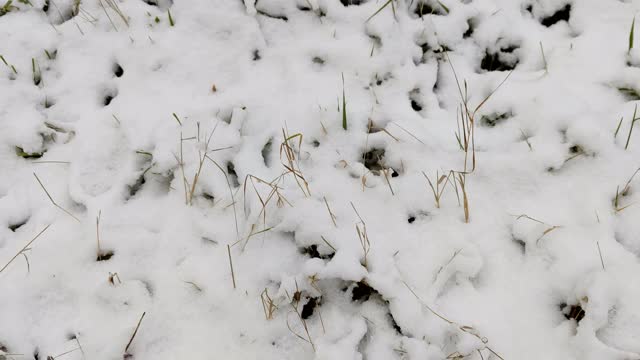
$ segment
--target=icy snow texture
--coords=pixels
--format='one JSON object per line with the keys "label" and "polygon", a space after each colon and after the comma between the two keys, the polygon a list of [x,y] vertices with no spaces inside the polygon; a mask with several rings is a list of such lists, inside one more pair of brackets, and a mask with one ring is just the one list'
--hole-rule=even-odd
{"label": "icy snow texture", "polygon": [[[0,267],[47,225],[52,225],[24,254],[19,256],[0,273],[0,354],[0,358],[44,358],[75,350],[60,359],[121,359],[142,312],[147,313],[127,352],[136,359],[512,359],[640,359],[640,205],[640,175],[626,183],[640,165],[640,127],[624,150],[640,85],[640,51],[628,49],[630,23],[640,4],[634,1],[567,0],[398,0],[367,21],[386,2],[369,0],[121,0],[31,0],[31,6],[15,0],[0,22],[0,83]],[[477,113],[474,133],[477,167],[465,177],[471,221],[466,223],[451,177],[437,209],[423,171],[435,182],[436,174],[464,168],[464,156],[455,137],[461,98],[453,67],[473,109],[515,68],[508,80]],[[342,129],[343,74],[348,130]],[[53,204],[32,173],[36,174],[53,200],[77,220]],[[299,177],[288,171],[287,150]],[[231,250],[236,288],[230,271],[228,244]],[[98,254],[96,235],[97,216],[101,250]],[[287,136],[291,150],[280,147]]]}

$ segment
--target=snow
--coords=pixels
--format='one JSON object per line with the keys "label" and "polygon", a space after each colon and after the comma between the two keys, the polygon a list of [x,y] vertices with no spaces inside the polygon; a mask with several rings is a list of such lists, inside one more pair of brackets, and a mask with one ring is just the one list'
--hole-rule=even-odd
{"label": "snow", "polygon": [[[357,359],[640,359],[640,209],[639,205],[640,129],[631,132],[633,116],[640,97],[640,45],[629,48],[629,34],[639,1],[559,0],[395,0],[372,17],[387,2],[371,0],[33,0],[5,5],[0,1],[0,56],[0,261],[0,359]],[[459,122],[464,92],[473,118],[473,146],[465,153]],[[347,129],[342,128],[345,94]],[[429,180],[441,198],[434,199]],[[570,3],[569,18],[561,11]]]}

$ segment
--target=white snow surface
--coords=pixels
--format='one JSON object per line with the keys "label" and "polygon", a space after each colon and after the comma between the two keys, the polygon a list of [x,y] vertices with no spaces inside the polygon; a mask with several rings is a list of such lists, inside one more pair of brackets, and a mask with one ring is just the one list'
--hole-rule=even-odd
{"label": "white snow surface", "polygon": [[[640,128],[630,132],[640,89],[640,46],[629,49],[631,25],[640,1],[604,0],[377,0],[39,0],[0,2],[0,195],[0,359],[325,359],[329,360],[450,359],[640,359],[640,174]],[[467,161],[458,139],[464,95],[473,122]],[[444,173],[439,207],[425,175],[435,184]]]}

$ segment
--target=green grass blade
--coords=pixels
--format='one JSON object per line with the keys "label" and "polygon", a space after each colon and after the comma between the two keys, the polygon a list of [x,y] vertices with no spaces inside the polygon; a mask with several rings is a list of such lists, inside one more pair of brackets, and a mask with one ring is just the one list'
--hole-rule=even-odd
{"label": "green grass blade", "polygon": [[347,123],[346,104],[346,100],[344,84],[344,76],[342,73],[343,92],[342,112],[342,126],[344,130],[347,130]]}
{"label": "green grass blade", "polygon": [[391,3],[392,3],[393,0],[389,0],[384,4],[373,14],[364,22],[368,22],[369,21],[379,13],[387,6]]}
{"label": "green grass blade", "polygon": [[633,49],[634,37],[635,19],[635,17],[634,16],[631,27],[629,37],[629,45],[628,52],[631,53],[629,52]]}

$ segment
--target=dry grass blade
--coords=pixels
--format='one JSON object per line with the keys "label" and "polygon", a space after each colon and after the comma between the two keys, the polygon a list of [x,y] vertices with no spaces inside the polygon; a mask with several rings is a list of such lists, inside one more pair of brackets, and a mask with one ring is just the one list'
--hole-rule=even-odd
{"label": "dry grass blade", "polygon": [[395,122],[391,122],[391,123],[399,128],[412,137],[417,141],[424,145],[425,145],[425,143],[417,137],[414,135],[409,131]]}
{"label": "dry grass blade", "polygon": [[33,173],[34,176],[54,206],[55,206],[77,221],[80,222],[80,220],[71,213],[56,203],[47,190],[41,181],[35,173]]}
{"label": "dry grass blade", "polygon": [[381,169],[382,172],[389,188],[392,195],[392,196],[396,196],[395,195],[394,191],[390,183],[389,177],[388,174],[389,170],[388,168],[385,168]]}
{"label": "dry grass blade", "polygon": [[233,288],[236,289],[236,283],[235,276],[232,259],[231,253],[231,249],[229,245],[227,245],[228,255],[232,279]]}
{"label": "dry grass blade", "polygon": [[125,357],[128,355],[129,355],[128,350],[134,339],[138,331],[140,326],[143,319],[146,314],[146,312],[142,312],[144,313],[142,314],[130,339],[126,346],[124,351]]}
{"label": "dry grass blade", "polygon": [[631,135],[636,121],[640,120],[640,118],[638,117],[636,117],[637,109],[637,103],[634,108],[634,112],[632,117],[629,130],[628,135],[624,149],[627,150],[629,146],[631,138]]}
{"label": "dry grass blade", "polygon": [[239,239],[239,229],[238,225],[237,212],[235,204],[235,200],[230,181],[227,173],[217,162],[207,155],[205,153],[205,157],[213,163],[222,173],[225,177],[228,186],[228,190],[229,190],[232,203],[234,216],[236,236],[236,241],[240,240]]}
{"label": "dry grass blade", "polygon": [[325,244],[331,248],[334,252],[337,252],[337,249],[327,241],[324,237],[324,236],[321,235],[321,238]]}
{"label": "dry grass blade", "polygon": [[334,224],[335,227],[338,227],[336,221],[336,217],[331,210],[331,209],[326,198],[327,197],[323,197],[324,201],[328,211],[333,224]]}
{"label": "dry grass blade", "polygon": [[[303,135],[299,133],[289,136],[287,131],[283,127],[282,131],[283,141],[280,146],[280,159],[282,160],[282,155],[285,155],[287,163],[281,162],[282,164],[289,173],[293,174],[295,181],[305,196],[309,196],[311,195],[308,184],[300,169],[299,161],[301,148],[303,139]],[[297,154],[289,142],[297,138],[298,140],[298,150]]]}
{"label": "dry grass blade", "polygon": [[357,233],[361,246],[363,250],[363,261],[362,265],[366,268],[368,263],[367,261],[371,246],[366,227],[365,223],[356,224],[356,229]]}
{"label": "dry grass blade", "polygon": [[273,316],[278,307],[270,296],[269,296],[267,288],[265,288],[263,292],[261,294],[261,300],[266,320],[270,320],[273,319]]}
{"label": "dry grass blade", "polygon": [[474,336],[480,340],[484,344],[485,348],[501,360],[505,359],[502,357],[488,346],[486,344],[488,343],[488,339],[479,335],[475,328],[470,326],[460,325],[449,319],[437,312],[418,296],[414,290],[403,280],[401,280],[407,289],[411,292],[421,305],[428,309],[431,313],[447,323],[455,326],[461,331]]}
{"label": "dry grass blade", "polygon": [[434,197],[436,208],[440,208],[440,201],[446,187],[446,184],[450,182],[450,177],[452,173],[447,176],[439,176],[438,171],[436,174],[436,186],[434,186],[432,182],[423,170],[422,174],[426,178],[431,189]]}
{"label": "dry grass blade", "polygon": [[288,316],[287,314],[286,324],[290,332],[302,340],[309,343],[312,347],[314,353],[316,349],[311,337],[306,321],[302,316],[299,310],[298,311],[298,306],[300,302],[300,292],[298,289],[297,281],[296,284],[296,292],[292,299],[286,291],[287,296],[289,299],[290,305],[300,321],[303,327],[307,337],[306,339],[302,336],[294,331],[291,327],[288,320]]}
{"label": "dry grass blade", "polygon": [[463,203],[464,211],[465,223],[469,223],[470,217],[469,207],[469,203],[467,194],[466,189],[466,174],[464,173],[458,173],[458,177],[457,180],[460,186],[461,191],[463,196]]}
{"label": "dry grass blade", "polygon": [[393,15],[394,13],[394,18],[396,18],[395,7],[393,3],[393,0],[388,0],[374,13],[368,18],[367,19],[365,22],[367,22],[369,21],[378,14],[386,7],[390,4],[392,5]]}
{"label": "dry grass blade", "polygon": [[9,262],[0,269],[0,273],[2,273],[17,257],[21,255],[25,255],[24,253],[30,249],[31,244],[33,244],[51,225],[49,224],[42,230],[31,240],[17,253],[9,260]]}

